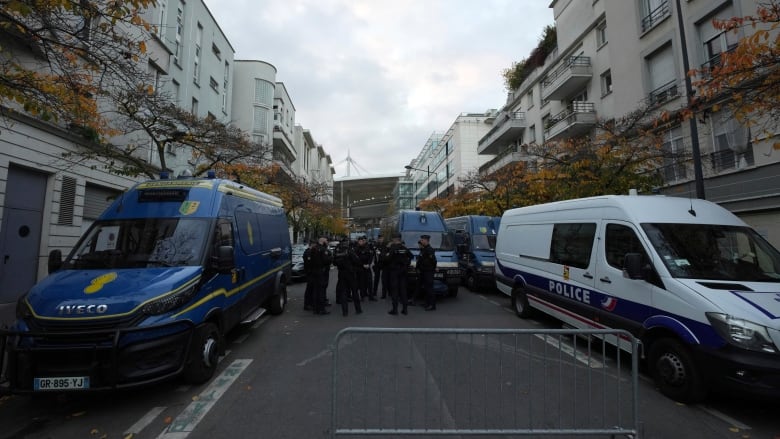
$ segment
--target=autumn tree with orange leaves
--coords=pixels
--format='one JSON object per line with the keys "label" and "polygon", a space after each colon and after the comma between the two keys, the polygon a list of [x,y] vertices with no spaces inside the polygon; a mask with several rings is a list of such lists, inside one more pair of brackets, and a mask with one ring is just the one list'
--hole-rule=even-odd
{"label": "autumn tree with orange leaves", "polygon": [[[735,40],[741,33],[747,34],[730,50],[722,52],[701,68],[690,72],[695,78],[693,83],[696,93],[692,109],[694,113],[706,110],[717,112],[722,108],[730,110],[735,118],[750,129],[754,137],[774,137],[780,115],[780,0],[770,0],[759,3],[755,14],[722,20],[715,19],[711,22],[716,29],[733,35]],[[775,149],[780,148],[780,143],[774,142]]]}

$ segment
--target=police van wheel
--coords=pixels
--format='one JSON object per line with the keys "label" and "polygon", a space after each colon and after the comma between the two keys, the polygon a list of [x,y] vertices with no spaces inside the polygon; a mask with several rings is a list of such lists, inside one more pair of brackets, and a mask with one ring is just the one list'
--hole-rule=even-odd
{"label": "police van wheel", "polygon": [[475,292],[477,287],[476,284],[476,279],[474,273],[469,273],[467,275],[465,283],[469,291],[474,292]]}
{"label": "police van wheel", "polygon": [[222,338],[218,326],[210,321],[197,328],[196,328],[190,351],[189,360],[184,372],[184,378],[188,383],[199,384],[208,381],[213,375],[216,370],[221,348]]}
{"label": "police van wheel", "polygon": [[268,305],[269,312],[273,315],[278,315],[283,313],[286,306],[287,300],[287,293],[286,284],[284,281],[280,281],[280,283],[274,295],[269,298]]}
{"label": "police van wheel", "polygon": [[706,396],[706,389],[700,375],[696,369],[692,356],[683,344],[677,340],[670,338],[662,338],[652,343],[648,357],[648,365],[656,384],[664,395],[679,402],[692,403],[703,400]]}
{"label": "police van wheel", "polygon": [[517,316],[522,318],[526,318],[531,317],[532,313],[532,309],[530,308],[526,293],[523,288],[515,288],[512,293],[512,306]]}

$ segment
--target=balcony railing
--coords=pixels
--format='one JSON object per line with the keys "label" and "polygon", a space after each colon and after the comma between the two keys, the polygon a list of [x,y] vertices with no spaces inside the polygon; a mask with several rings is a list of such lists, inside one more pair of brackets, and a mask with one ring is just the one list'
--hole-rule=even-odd
{"label": "balcony railing", "polygon": [[677,80],[673,80],[650,92],[646,100],[648,106],[655,106],[660,105],[670,100],[680,96],[680,88]]}
{"label": "balcony railing", "polygon": [[711,153],[709,156],[709,160],[713,171],[717,173],[738,169],[744,166],[751,166],[755,165],[752,147],[748,147],[744,153],[739,153],[731,149],[725,149]]}
{"label": "balcony railing", "polygon": [[[505,118],[499,122],[497,119],[496,124],[478,141],[478,148],[480,153],[491,153],[489,151],[494,144],[502,141],[508,143],[515,140],[519,134],[525,129],[526,125],[525,112],[513,112],[505,114]],[[494,145],[500,148],[502,145]]]}
{"label": "balcony railing", "polygon": [[668,1],[665,1],[657,7],[642,18],[641,23],[642,32],[645,32],[653,27],[668,16],[670,15],[670,6]]}
{"label": "balcony railing", "polygon": [[[548,140],[566,131],[573,131],[569,134],[574,135],[580,134],[596,123],[595,110],[595,106],[593,102],[574,101],[562,111],[547,120],[544,128],[545,140]],[[582,125],[579,129],[571,130],[577,125]]]}
{"label": "balcony railing", "polygon": [[584,56],[574,56],[564,59],[561,65],[547,75],[542,82],[542,86],[541,95],[543,102],[549,100],[560,100],[575,93],[585,87],[593,77],[590,57]]}

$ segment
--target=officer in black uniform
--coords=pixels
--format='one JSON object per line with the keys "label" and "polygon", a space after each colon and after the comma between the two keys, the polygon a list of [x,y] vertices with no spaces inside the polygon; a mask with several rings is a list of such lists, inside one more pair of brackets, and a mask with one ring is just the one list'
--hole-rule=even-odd
{"label": "officer in black uniform", "polygon": [[407,277],[407,273],[411,263],[412,254],[406,246],[401,243],[401,234],[394,234],[391,243],[388,247],[388,258],[385,267],[388,271],[388,275],[389,287],[392,299],[392,309],[387,313],[394,315],[398,315],[398,303],[401,302],[402,306],[401,314],[407,314],[407,296],[406,291]]}
{"label": "officer in black uniform", "polygon": [[315,266],[319,283],[315,297],[314,309],[314,313],[320,315],[330,314],[326,309],[328,302],[326,293],[329,280],[329,274],[332,261],[332,255],[327,246],[327,238],[321,237],[316,248],[317,257],[316,258],[318,263]]}
{"label": "officer in black uniform", "polygon": [[437,263],[435,251],[430,244],[430,235],[420,235],[420,252],[416,264],[416,268],[419,274],[420,280],[419,284],[421,288],[421,293],[426,301],[425,311],[431,311],[436,309],[436,301],[434,289],[433,290],[434,275]]}
{"label": "officer in black uniform", "polygon": [[356,314],[362,313],[360,298],[355,284],[356,276],[356,270],[359,264],[359,260],[350,246],[348,239],[343,239],[336,248],[334,254],[334,263],[338,270],[338,280],[336,289],[337,299],[337,303],[341,304],[343,316],[348,316],[349,299],[354,303]]}
{"label": "officer in black uniform", "polygon": [[316,292],[318,291],[320,281],[318,271],[314,266],[318,263],[313,259],[318,255],[317,250],[317,241],[310,239],[309,246],[303,253],[304,269],[306,276],[307,283],[304,295],[304,310],[313,312]]}
{"label": "officer in black uniform", "polygon": [[359,236],[355,252],[359,259],[360,263],[357,270],[357,283],[361,298],[367,298],[371,301],[376,301],[371,286],[371,274],[370,265],[373,258],[373,253],[367,244],[367,240],[366,236]]}
{"label": "officer in black uniform", "polygon": [[384,241],[384,236],[380,233],[374,246],[373,273],[374,271],[373,288],[373,295],[376,297],[379,291],[379,286],[381,281],[381,298],[383,299],[387,297],[387,293],[389,289],[388,282],[388,270],[384,268],[387,257],[388,246]]}

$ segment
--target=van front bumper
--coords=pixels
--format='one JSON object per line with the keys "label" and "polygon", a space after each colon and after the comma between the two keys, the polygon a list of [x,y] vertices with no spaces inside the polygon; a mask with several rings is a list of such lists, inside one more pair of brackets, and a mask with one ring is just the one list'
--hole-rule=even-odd
{"label": "van front bumper", "polygon": [[719,349],[710,349],[702,348],[694,351],[699,368],[712,388],[718,393],[735,394],[780,400],[780,354],[772,354],[750,351],[729,346]]}
{"label": "van front bumper", "polygon": [[20,393],[43,392],[34,388],[35,378],[88,377],[89,387],[73,391],[93,391],[112,390],[142,386],[169,379],[181,373],[186,363],[194,326],[191,322],[183,322],[148,327],[93,331],[79,331],[37,332],[0,330],[0,372],[0,393]]}

